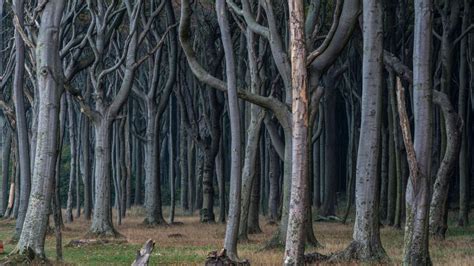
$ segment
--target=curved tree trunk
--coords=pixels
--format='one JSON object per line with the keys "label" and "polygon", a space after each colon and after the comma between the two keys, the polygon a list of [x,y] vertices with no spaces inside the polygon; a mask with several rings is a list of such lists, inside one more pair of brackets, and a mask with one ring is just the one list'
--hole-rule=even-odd
{"label": "curved tree trunk", "polygon": [[433,102],[442,109],[445,123],[447,140],[446,145],[446,151],[438,169],[433,189],[433,194],[431,199],[429,223],[430,229],[430,233],[436,237],[444,239],[447,228],[447,219],[445,219],[447,208],[447,201],[449,189],[449,180],[453,172],[459,153],[461,141],[461,120],[451,104],[447,95],[438,91],[434,91],[433,98]]}
{"label": "curved tree trunk", "polygon": [[261,127],[263,120],[263,116],[261,112],[259,112],[259,107],[252,105],[250,108],[250,121],[247,130],[247,142],[246,144],[244,164],[242,172],[242,203],[239,233],[239,239],[248,239],[248,222],[252,191],[252,188],[255,182],[253,181],[257,178],[261,178],[258,175],[256,178],[257,172],[256,164],[258,153]]}

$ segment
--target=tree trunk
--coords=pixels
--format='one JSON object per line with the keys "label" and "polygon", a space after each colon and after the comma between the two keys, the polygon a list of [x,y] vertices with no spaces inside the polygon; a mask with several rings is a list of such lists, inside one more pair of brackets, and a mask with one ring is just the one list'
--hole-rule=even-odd
{"label": "tree trunk", "polygon": [[107,119],[109,118],[103,118],[94,122],[95,136],[95,149],[94,153],[95,161],[94,173],[95,181],[95,195],[93,215],[92,223],[88,234],[93,237],[116,237],[120,235],[118,233],[114,228],[112,221],[111,207],[110,203],[111,191],[110,183],[111,181],[111,174],[112,160],[111,156],[112,134],[112,122]]}
{"label": "tree trunk", "polygon": [[[168,168],[170,187],[170,204],[169,223],[172,224],[174,223],[175,214],[176,198],[176,179],[174,171],[175,165],[174,166],[175,159],[174,161],[173,140],[173,132],[170,132],[168,136],[169,136],[168,141],[168,148],[169,170]],[[171,110],[170,113],[170,121],[172,121],[171,118]],[[170,129],[172,128],[170,123]]]}
{"label": "tree trunk", "polygon": [[[415,34],[420,34],[422,38],[415,36],[415,44],[414,63],[414,91],[413,95],[414,101],[415,135],[415,144],[412,143],[410,125],[406,111],[404,90],[399,79],[397,79],[397,97],[400,120],[405,146],[407,150],[407,154],[410,172],[409,180],[406,192],[406,220],[404,242],[404,264],[411,265],[430,265],[428,227],[430,191],[431,186],[430,182],[431,154],[431,122],[432,100],[430,62],[430,52],[431,36],[431,12],[432,8],[430,3],[424,2],[416,6]],[[430,29],[430,31],[423,33],[422,29]]]}
{"label": "tree trunk", "polygon": [[36,257],[45,258],[44,245],[50,202],[51,204],[52,186],[54,176],[58,145],[58,125],[59,119],[58,114],[61,93],[63,88],[62,79],[62,70],[59,53],[59,28],[65,3],[61,1],[52,1],[46,3],[42,11],[41,20],[37,42],[36,57],[36,62],[39,93],[39,104],[37,142],[35,157],[35,164],[32,181],[32,190],[23,228],[17,247],[19,254],[26,254],[28,249],[32,249]]}
{"label": "tree trunk", "polygon": [[67,223],[71,223],[73,220],[72,207],[73,209],[73,193],[75,186],[78,186],[78,183],[75,184],[76,178],[76,149],[77,145],[76,140],[76,121],[74,112],[72,99],[69,93],[66,93],[67,108],[68,118],[68,130],[69,134],[70,154],[71,154],[69,180],[69,184],[67,196],[66,221]]}
{"label": "tree trunk", "polygon": [[188,136],[188,141],[187,141],[190,146],[189,145],[187,154],[188,168],[188,178],[189,176],[188,189],[189,193],[188,194],[188,204],[190,209],[190,213],[193,214],[196,207],[197,200],[196,199],[196,164],[196,150],[194,142],[192,141],[190,136]]}
{"label": "tree trunk", "polygon": [[286,238],[284,265],[298,265],[304,263],[305,226],[308,204],[308,172],[307,149],[309,113],[308,75],[306,67],[306,55],[304,25],[304,5],[302,0],[289,1],[289,14],[291,68],[292,90],[292,158],[291,190],[288,230]]}
{"label": "tree trunk", "polygon": [[355,259],[365,261],[383,261],[387,256],[380,240],[379,223],[379,189],[380,181],[378,175],[379,166],[382,105],[383,53],[383,17],[382,2],[375,0],[363,0],[363,62],[362,79],[361,128],[357,158],[355,196],[356,215],[353,233],[353,241],[346,250],[347,259]]}
{"label": "tree trunk", "polygon": [[6,135],[5,133],[3,137],[2,156],[2,187],[1,192],[0,211],[0,215],[3,215],[7,209],[8,199],[8,189],[9,185],[8,184],[8,180],[10,161],[11,148],[12,136],[12,132],[8,127],[6,130]]}
{"label": "tree trunk", "polygon": [[60,175],[62,155],[66,126],[67,108],[66,93],[61,96],[60,104],[59,125],[59,133],[58,154],[56,159],[55,172],[55,183],[56,187],[53,192],[54,192],[53,198],[58,204],[55,205],[56,209],[56,213],[58,214],[61,226],[64,227],[64,223],[63,221],[61,205],[60,188]]}
{"label": "tree trunk", "polygon": [[447,201],[449,189],[449,181],[452,174],[459,155],[461,140],[461,122],[460,118],[454,109],[447,95],[439,91],[435,91],[433,97],[433,102],[439,106],[442,110],[445,123],[447,140],[446,144],[446,148],[443,159],[440,164],[436,177],[433,189],[433,193],[430,206],[429,219],[430,233],[436,237],[444,239],[447,228],[447,219],[444,218],[447,216]]}
{"label": "tree trunk", "polygon": [[[17,239],[21,233],[27,210],[31,187],[31,171],[29,146],[28,131],[28,125],[24,100],[24,91],[25,53],[25,47],[24,42],[18,30],[15,30],[15,50],[16,54],[15,69],[13,84],[13,99],[15,106],[16,128],[18,147],[18,156],[20,179],[20,186],[18,217],[16,221],[15,232],[14,238]],[[18,20],[19,27],[24,27],[24,0],[14,0],[13,5],[14,12]]]}
{"label": "tree trunk", "polygon": [[[461,147],[459,157],[459,207],[458,226],[467,226],[469,223],[469,169],[468,165],[469,151],[468,145],[469,129],[467,125],[468,95],[467,77],[466,73],[468,41],[468,36],[461,40],[460,48],[459,77],[458,111],[460,117],[464,123],[461,135]],[[462,26],[463,31],[467,28],[471,17],[469,1],[465,0],[464,3],[464,8]],[[473,79],[471,73],[471,80]]]}
{"label": "tree trunk", "polygon": [[393,120],[397,117],[395,113],[397,108],[394,105],[396,104],[395,95],[395,77],[393,72],[389,72],[389,76],[387,80],[387,88],[389,92],[388,127],[389,134],[388,153],[388,176],[387,199],[387,212],[386,221],[388,225],[394,225],[395,219],[395,214],[397,202],[397,168],[398,150],[396,147],[397,139],[396,135],[398,130],[398,122]]}
{"label": "tree trunk", "polygon": [[[181,193],[180,199],[182,210],[189,213],[189,203],[188,196],[189,192],[188,191],[189,187],[188,182],[189,175],[188,168],[188,145],[187,141],[188,137],[184,128],[183,122],[181,122],[181,129],[179,135],[180,139],[179,140],[179,163],[180,171]],[[184,120],[183,116],[180,120]],[[183,112],[182,116],[186,115]]]}
{"label": "tree trunk", "polygon": [[[337,131],[336,106],[336,88],[332,86],[326,90],[325,99],[324,122],[325,120],[324,135],[325,139],[324,144],[324,158],[324,170],[323,204],[319,212],[320,216],[328,216],[335,215],[336,195],[337,165],[337,144],[338,140],[335,132]],[[334,83],[331,80],[330,83]]]}
{"label": "tree trunk", "polygon": [[82,128],[81,138],[82,152],[82,175],[84,187],[84,215],[87,220],[91,220],[92,210],[92,186],[91,173],[92,165],[90,159],[90,128],[90,122],[88,117],[84,116]]}
{"label": "tree trunk", "polygon": [[225,197],[226,199],[224,168],[224,155],[222,149],[223,151],[223,138],[221,138],[219,146],[219,151],[216,157],[215,166],[216,175],[218,183],[219,195],[219,214],[218,221],[221,223],[225,223],[226,219],[226,206]]}
{"label": "tree trunk", "polygon": [[[414,150],[416,154],[410,155],[408,149],[410,144],[406,140],[410,132],[406,132],[408,121],[405,121],[405,128],[404,137],[408,155],[410,167],[410,176],[407,184],[406,195],[406,217],[404,247],[404,263],[421,265],[430,264],[428,228],[429,205],[431,188],[431,157],[432,135],[432,90],[431,61],[433,5],[433,1],[429,0],[421,0],[415,3],[414,43],[413,62],[413,109],[415,129],[414,136]],[[397,86],[397,93],[401,86],[398,81]],[[402,121],[401,124],[403,130]]]}
{"label": "tree trunk", "polygon": [[142,163],[143,153],[143,149],[141,144],[138,139],[135,138],[135,148],[137,153],[135,178],[136,178],[135,183],[134,205],[138,206],[142,204],[142,188],[141,190],[142,184],[143,168]]}
{"label": "tree trunk", "polygon": [[161,199],[160,152],[159,129],[160,119],[158,118],[159,114],[156,114],[156,109],[153,102],[153,99],[148,99],[147,106],[147,123],[146,136],[147,140],[145,146],[145,203],[146,217],[144,223],[151,226],[166,223],[163,217]]}
{"label": "tree trunk", "polygon": [[277,154],[272,145],[270,144],[268,148],[269,164],[269,198],[268,202],[269,216],[269,221],[273,223],[277,222],[279,218],[278,212],[279,210],[279,205],[280,195],[279,191],[280,185],[280,170],[279,159]]}
{"label": "tree trunk", "polygon": [[258,107],[252,104],[250,112],[250,122],[247,131],[247,140],[246,144],[242,180],[242,203],[239,233],[239,239],[248,239],[248,222],[252,191],[255,178],[261,178],[258,176],[256,164],[258,154],[258,148],[259,146],[261,126],[263,121],[263,115]]}
{"label": "tree trunk", "polygon": [[228,257],[234,261],[238,260],[237,245],[237,240],[238,236],[241,211],[241,175],[242,171],[241,160],[241,123],[237,93],[236,70],[231,33],[228,20],[225,0],[216,0],[216,9],[223,47],[225,54],[225,58],[227,85],[227,99],[229,114],[231,137],[231,154],[229,204],[229,210],[225,236],[224,243],[224,247],[227,251]]}
{"label": "tree trunk", "polygon": [[[200,212],[200,221],[203,223],[214,222],[215,218],[213,209],[214,201],[213,176],[214,164],[214,160],[209,149],[203,151],[203,160],[201,165],[202,178],[202,182],[201,189],[202,193],[197,193],[202,195],[202,199],[201,204],[202,206]],[[200,164],[199,160],[196,161]],[[196,202],[199,203],[199,200]]]}
{"label": "tree trunk", "polygon": [[[257,171],[261,171],[257,167],[256,162],[259,155],[258,148],[261,134],[261,130],[264,114],[257,105],[251,105],[249,110],[250,116],[250,120],[247,129],[247,136],[244,160],[244,164],[242,172],[242,203],[239,233],[239,239],[248,239],[248,228],[249,210],[251,205],[252,188],[255,184],[255,176],[259,177]],[[255,34],[248,28],[246,32],[248,56],[248,69],[250,76],[251,93],[257,93],[261,85],[259,77],[258,68],[257,57],[255,45]],[[257,219],[258,217],[258,210],[257,212]]]}
{"label": "tree trunk", "polygon": [[259,213],[260,208],[259,207],[261,195],[261,178],[264,177],[260,174],[261,162],[260,156],[257,156],[256,161],[256,170],[259,171],[258,175],[254,177],[251,194],[249,210],[247,230],[248,234],[257,234],[262,232],[259,223],[259,217],[260,211]]}

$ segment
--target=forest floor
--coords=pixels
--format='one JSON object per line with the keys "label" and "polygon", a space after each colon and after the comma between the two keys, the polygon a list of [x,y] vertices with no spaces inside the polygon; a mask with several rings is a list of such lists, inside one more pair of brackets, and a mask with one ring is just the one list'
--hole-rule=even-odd
{"label": "forest floor", "polygon": [[[116,227],[129,241],[125,244],[111,244],[99,246],[73,247],[63,247],[65,265],[130,265],[134,258],[137,251],[149,237],[156,242],[155,249],[152,254],[150,264],[154,265],[161,264],[182,265],[197,264],[202,265],[208,253],[213,250],[218,250],[222,247],[225,229],[225,224],[201,224],[197,215],[191,216],[177,215],[175,221],[183,223],[180,225],[164,226],[153,228],[148,228],[142,225],[143,215],[142,209],[134,208],[123,221],[122,225]],[[433,263],[437,265],[474,265],[474,225],[464,228],[452,226],[448,229],[446,241],[430,240],[430,251]],[[260,251],[263,244],[271,237],[273,232],[277,229],[277,225],[269,225],[263,216],[260,222],[263,233],[250,236],[250,241],[239,243],[239,257],[248,259],[252,265],[281,265],[283,253],[283,249],[278,249],[267,251]],[[344,225],[337,222],[318,222],[313,224],[318,240],[325,246],[318,249],[307,247],[305,252],[312,252],[316,251],[326,254],[344,249],[351,239],[352,227],[351,223]],[[383,245],[394,264],[400,264],[402,257],[403,231],[386,226],[381,229]],[[67,225],[63,233],[63,246],[73,239],[79,239],[88,231],[89,222],[82,217]],[[0,220],[0,238],[3,242],[5,247],[5,254],[0,255],[0,260],[13,249],[15,245],[7,243],[14,231],[14,220]],[[53,233],[46,238],[46,251],[48,258],[55,259],[55,239]]]}

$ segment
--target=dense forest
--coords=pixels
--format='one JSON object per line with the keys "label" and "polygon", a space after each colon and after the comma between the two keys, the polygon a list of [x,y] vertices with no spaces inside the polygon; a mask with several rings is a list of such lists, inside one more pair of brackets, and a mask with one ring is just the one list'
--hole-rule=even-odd
{"label": "dense forest", "polygon": [[367,262],[413,265],[466,264],[474,262],[474,228],[470,221],[474,192],[474,2],[470,0],[148,0],[0,0],[0,217],[0,236],[7,252],[0,258],[2,263],[91,264],[189,264],[224,265],[275,264],[292,265]]}

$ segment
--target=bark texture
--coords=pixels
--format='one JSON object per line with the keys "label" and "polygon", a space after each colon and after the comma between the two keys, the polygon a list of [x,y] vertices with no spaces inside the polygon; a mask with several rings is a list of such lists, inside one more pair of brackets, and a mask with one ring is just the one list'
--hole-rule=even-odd
{"label": "bark texture", "polygon": [[39,89],[39,116],[34,169],[32,181],[32,189],[28,209],[17,249],[20,254],[25,254],[32,250],[36,257],[45,259],[44,244],[52,192],[52,187],[55,170],[58,144],[58,139],[57,135],[59,122],[59,110],[60,98],[63,88],[62,78],[63,74],[60,60],[59,51],[60,40],[59,37],[60,24],[65,3],[61,1],[50,1],[45,4],[41,14],[41,19],[36,49],[37,85]]}
{"label": "bark texture", "polygon": [[308,204],[308,172],[307,149],[309,114],[309,100],[308,77],[306,66],[306,53],[304,27],[304,5],[302,0],[289,1],[289,14],[291,67],[292,101],[292,129],[293,133],[292,142],[292,162],[291,191],[289,217],[288,230],[286,240],[284,265],[298,265],[303,264],[304,258],[305,230],[305,226]]}

